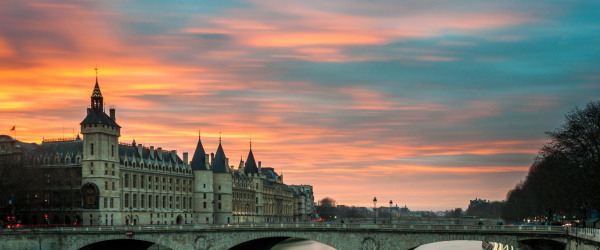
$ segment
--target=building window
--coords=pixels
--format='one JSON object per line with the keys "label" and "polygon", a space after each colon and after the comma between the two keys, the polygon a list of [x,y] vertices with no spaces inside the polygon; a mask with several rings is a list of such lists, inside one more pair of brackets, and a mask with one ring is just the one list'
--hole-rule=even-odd
{"label": "building window", "polygon": [[218,195],[218,200],[221,200],[221,194]]}
{"label": "building window", "polygon": [[103,203],[104,208],[107,208],[108,204],[108,198],[104,198],[103,201],[104,205]]}
{"label": "building window", "polygon": [[218,189],[219,190],[221,190],[221,186],[219,184]]}
{"label": "building window", "polygon": [[146,196],[142,194],[141,196],[140,194],[140,208],[144,208],[145,206],[145,202],[144,197]]}
{"label": "building window", "polygon": [[125,207],[129,207],[129,194],[125,194],[124,199],[124,205]]}
{"label": "building window", "polygon": [[90,151],[91,155],[94,155],[94,145],[92,142],[90,145]]}
{"label": "building window", "polygon": [[115,182],[112,182],[112,190],[115,190]]}
{"label": "building window", "polygon": [[133,208],[137,208],[137,194],[133,194],[132,203]]}
{"label": "building window", "polygon": [[206,209],[207,207],[207,202],[203,202],[203,208]]}
{"label": "building window", "polygon": [[132,188],[137,188],[137,175],[132,175]]}
{"label": "building window", "polygon": [[205,192],[203,195],[204,200],[205,199],[207,198],[207,194]]}
{"label": "building window", "polygon": [[169,196],[169,209],[172,209],[173,207],[173,197],[171,196]]}
{"label": "building window", "polygon": [[90,175],[93,175],[94,173],[94,163],[93,162],[89,163],[91,164],[90,167]]}
{"label": "building window", "polygon": [[162,208],[165,209],[166,207],[166,196],[163,196]]}
{"label": "building window", "polygon": [[105,163],[105,166],[104,171],[105,169],[104,174],[107,175],[108,175],[108,165],[109,164]]}
{"label": "building window", "polygon": [[114,198],[110,198],[110,208],[114,208]]}
{"label": "building window", "polygon": [[218,203],[218,209],[221,209],[221,203]]}
{"label": "building window", "polygon": [[178,195],[176,198],[176,209],[180,209],[180,198]]}
{"label": "building window", "polygon": [[203,184],[203,188],[206,188],[206,184]]}
{"label": "building window", "polygon": [[129,174],[125,174],[124,183],[124,187],[127,188],[129,187]]}
{"label": "building window", "polygon": [[155,208],[158,208],[156,209],[160,208],[159,205],[159,195],[156,195],[155,200]]}
{"label": "building window", "polygon": [[189,201],[188,205],[189,209],[193,209],[192,204],[193,204],[192,199],[192,197],[189,197]]}
{"label": "building window", "polygon": [[105,182],[105,190],[108,190],[108,186],[109,186],[108,182]]}
{"label": "building window", "polygon": [[111,145],[111,157],[114,157],[114,145]]}
{"label": "building window", "polygon": [[152,208],[152,197],[150,194],[148,197],[148,208]]}
{"label": "building window", "polygon": [[115,166],[116,165],[112,164],[112,168],[111,175],[114,176],[115,174]]}

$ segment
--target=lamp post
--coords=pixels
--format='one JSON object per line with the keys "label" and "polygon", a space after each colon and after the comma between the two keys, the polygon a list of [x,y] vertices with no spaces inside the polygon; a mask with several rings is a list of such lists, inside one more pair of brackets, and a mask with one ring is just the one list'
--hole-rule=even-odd
{"label": "lamp post", "polygon": [[391,199],[389,203],[390,207],[389,213],[390,215],[390,224],[392,224],[392,205],[393,203]]}
{"label": "lamp post", "polygon": [[374,208],[374,224],[376,224],[377,213],[376,208],[376,206],[377,200],[375,196],[373,200]]}

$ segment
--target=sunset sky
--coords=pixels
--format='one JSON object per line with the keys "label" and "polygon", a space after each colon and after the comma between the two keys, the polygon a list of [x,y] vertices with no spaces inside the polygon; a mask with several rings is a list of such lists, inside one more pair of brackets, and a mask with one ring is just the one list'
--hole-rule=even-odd
{"label": "sunset sky", "polygon": [[284,175],[286,184],[313,184],[316,201],[328,196],[345,205],[371,206],[374,195],[385,207],[390,201],[413,210],[443,210],[467,206],[470,198],[500,200],[525,176],[540,147],[548,141],[544,133],[560,126],[567,111],[600,98],[600,1],[364,1],[334,0],[274,1],[266,0],[244,1],[31,1],[1,0],[0,13],[0,134],[16,135],[9,130],[15,125],[17,140],[40,143],[43,138],[70,137],[77,133],[90,103],[97,64],[99,84],[107,106],[116,106],[117,122],[122,126],[120,142],[136,142],[193,154],[200,129],[206,152],[216,152],[220,131],[225,152],[236,169],[240,158],[247,159],[250,136],[256,160]]}

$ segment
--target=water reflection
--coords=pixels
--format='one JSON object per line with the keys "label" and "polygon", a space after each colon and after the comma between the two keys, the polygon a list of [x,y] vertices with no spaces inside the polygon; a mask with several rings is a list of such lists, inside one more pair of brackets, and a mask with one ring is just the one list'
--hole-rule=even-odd
{"label": "water reflection", "polygon": [[329,246],[315,241],[303,239],[295,238],[290,238],[274,246],[271,250],[335,250],[335,248]]}
{"label": "water reflection", "polygon": [[461,240],[458,240],[454,241],[449,241],[432,243],[424,245],[421,246],[416,248],[415,250],[446,250],[481,250],[482,248],[482,241]]}
{"label": "water reflection", "polygon": [[[482,250],[482,241],[462,240],[457,240],[455,241],[449,241],[432,243],[420,246],[414,250]],[[335,250],[335,248],[329,246],[315,241],[303,239],[295,238],[290,238],[274,246],[271,250]]]}

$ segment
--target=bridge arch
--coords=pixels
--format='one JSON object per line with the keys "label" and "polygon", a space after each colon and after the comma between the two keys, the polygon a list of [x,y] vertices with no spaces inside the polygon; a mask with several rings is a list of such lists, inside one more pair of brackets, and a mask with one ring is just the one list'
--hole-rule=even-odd
{"label": "bridge arch", "polygon": [[154,245],[156,245],[156,243],[148,241],[133,239],[117,239],[113,240],[107,240],[94,243],[84,246],[78,250],[99,250],[103,249],[124,250],[145,250]]}
{"label": "bridge arch", "polygon": [[[106,249],[146,249],[153,245],[158,245],[167,249],[178,249],[180,246],[172,242],[170,237],[165,238],[160,236],[158,238],[154,235],[135,235],[133,239],[123,234],[90,234],[83,237],[78,237],[75,239],[70,239],[69,243],[73,241],[73,245],[64,247],[63,249],[76,249],[85,250]],[[136,245],[145,246],[145,248],[138,248]],[[120,246],[120,245],[127,246],[122,248]]]}
{"label": "bridge arch", "polygon": [[196,249],[207,249],[215,245],[225,246],[225,249],[230,249],[234,250],[241,249],[250,249],[245,247],[256,243],[260,244],[264,242],[267,246],[269,242],[275,243],[271,245],[277,244],[285,240],[294,238],[299,239],[311,240],[323,244],[327,245],[336,249],[342,249],[346,246],[348,242],[339,239],[338,234],[334,234],[326,232],[320,233],[296,231],[283,231],[275,232],[258,231],[250,233],[238,233],[233,237],[229,237],[220,240],[216,240],[199,236],[196,240]]}
{"label": "bridge arch", "polygon": [[531,239],[520,240],[519,239],[517,248],[518,247],[525,250],[530,249],[555,249],[557,250],[562,249],[566,249],[566,242],[561,242],[556,240],[550,239],[531,238]]}
{"label": "bridge arch", "polygon": [[490,234],[474,234],[452,233],[444,233],[436,232],[438,233],[433,233],[419,234],[411,237],[408,233],[407,239],[403,241],[406,245],[406,249],[415,249],[422,246],[435,243],[451,241],[477,241],[496,242],[517,247],[518,243],[513,237],[500,235]]}

